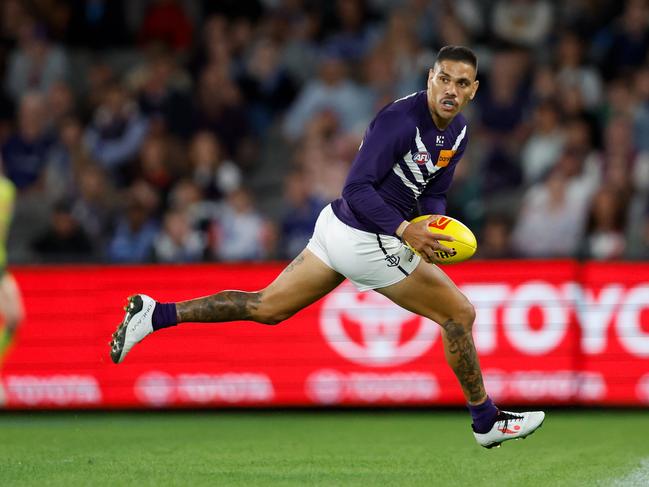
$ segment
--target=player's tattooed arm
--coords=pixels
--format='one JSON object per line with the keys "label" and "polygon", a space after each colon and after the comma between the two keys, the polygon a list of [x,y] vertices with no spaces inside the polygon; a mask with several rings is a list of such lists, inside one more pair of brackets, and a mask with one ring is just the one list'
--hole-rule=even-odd
{"label": "player's tattooed arm", "polygon": [[447,357],[449,364],[453,369],[464,391],[466,398],[473,403],[477,403],[486,397],[486,393],[476,351],[471,332],[463,325],[452,320],[448,320],[442,326],[444,333]]}
{"label": "player's tattooed arm", "polygon": [[188,301],[177,303],[177,322],[217,322],[247,320],[251,319],[254,313],[258,308],[261,302],[262,292],[245,292],[232,290],[222,292],[209,296]]}

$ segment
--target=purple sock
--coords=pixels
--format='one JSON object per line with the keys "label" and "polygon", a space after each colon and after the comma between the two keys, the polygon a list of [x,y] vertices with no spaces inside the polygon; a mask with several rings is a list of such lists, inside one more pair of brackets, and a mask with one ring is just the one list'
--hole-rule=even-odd
{"label": "purple sock", "polygon": [[164,328],[177,325],[176,304],[174,303],[156,303],[152,317],[152,326],[154,331]]}
{"label": "purple sock", "polygon": [[491,399],[487,396],[487,400],[481,404],[477,405],[468,405],[473,421],[473,430],[477,433],[485,434],[493,427],[498,412],[497,408]]}

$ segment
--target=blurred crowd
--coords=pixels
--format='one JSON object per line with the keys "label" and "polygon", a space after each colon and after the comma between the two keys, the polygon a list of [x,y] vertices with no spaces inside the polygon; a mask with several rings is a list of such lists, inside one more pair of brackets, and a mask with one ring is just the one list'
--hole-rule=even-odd
{"label": "blurred crowd", "polygon": [[603,259],[649,259],[649,0],[237,0],[3,0],[0,30],[0,141],[3,171],[19,189],[9,246],[11,262],[151,262],[242,261],[292,258],[307,242],[320,209],[339,194],[368,122],[384,104],[423,88],[438,49],[447,44],[468,45],[478,53],[480,90],[467,111],[470,142],[449,193],[448,214],[466,222],[477,233],[481,258],[564,257]]}

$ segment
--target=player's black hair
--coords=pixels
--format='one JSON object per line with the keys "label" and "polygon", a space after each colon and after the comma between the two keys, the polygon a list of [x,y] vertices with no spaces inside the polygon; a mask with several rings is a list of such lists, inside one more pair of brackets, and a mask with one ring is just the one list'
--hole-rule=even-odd
{"label": "player's black hair", "polygon": [[469,48],[462,46],[458,46],[448,45],[441,48],[437,55],[436,62],[437,63],[441,61],[448,60],[464,62],[473,66],[477,73],[478,67],[478,62],[476,54]]}

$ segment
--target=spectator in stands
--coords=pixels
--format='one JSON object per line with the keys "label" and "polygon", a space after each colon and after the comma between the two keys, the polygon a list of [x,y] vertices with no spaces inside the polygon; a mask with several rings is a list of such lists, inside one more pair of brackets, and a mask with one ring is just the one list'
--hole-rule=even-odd
{"label": "spectator in stands", "polygon": [[416,21],[412,13],[404,9],[395,9],[389,15],[384,35],[378,41],[375,46],[365,57],[365,84],[367,88],[373,91],[374,103],[373,111],[377,111],[395,99],[409,94],[419,90],[422,82],[421,76],[432,63],[432,53],[422,47],[418,38],[412,26]]}
{"label": "spectator in stands", "polygon": [[182,7],[177,0],[154,0],[150,2],[141,25],[138,37],[141,44],[162,43],[176,51],[185,51],[190,47],[192,39],[193,27],[190,19]]}
{"label": "spectator in stands", "polygon": [[536,106],[533,113],[533,126],[531,135],[523,146],[521,156],[523,179],[527,185],[540,181],[556,163],[562,152],[565,140],[564,128],[560,123],[560,114],[558,109],[551,101],[545,101]]}
{"label": "spectator in stands", "polygon": [[438,37],[439,33],[436,29],[430,27],[439,25],[440,10],[437,5],[426,0],[407,0],[399,2],[391,2],[387,1],[382,3],[382,9],[385,16],[396,11],[401,10],[410,14],[413,21],[411,28],[412,32],[416,35],[419,43],[428,46],[436,46],[440,45]]}
{"label": "spectator in stands", "polygon": [[[599,2],[583,1],[557,2],[557,7],[555,19],[560,21],[562,28],[568,28],[575,32],[583,38],[591,40],[596,37],[597,32],[607,23],[618,14],[622,7],[619,2]],[[596,44],[596,42],[590,42],[590,44]]]}
{"label": "spectator in stands", "polygon": [[100,61],[91,62],[85,72],[86,75],[80,88],[83,93],[80,105],[80,113],[86,118],[91,119],[93,115],[105,101],[106,94],[115,83],[117,78],[114,68],[106,62]]}
{"label": "spectator in stands", "polygon": [[586,257],[601,260],[621,259],[624,254],[626,246],[625,227],[629,200],[628,195],[620,194],[617,190],[606,187],[602,187],[594,196],[587,223],[584,245],[584,252]]}
{"label": "spectator in stands", "polygon": [[92,241],[95,249],[102,253],[110,236],[118,205],[115,196],[115,191],[102,169],[97,165],[90,163],[80,168],[77,177],[78,187],[72,204],[72,214]]}
{"label": "spectator in stands", "polygon": [[172,209],[166,213],[164,217],[162,230],[155,240],[154,247],[154,260],[158,262],[165,262],[169,263],[182,262],[194,262],[202,260],[204,256],[205,244],[202,234],[192,228],[190,217],[186,212]]}
{"label": "spectator in stands", "polygon": [[488,215],[485,220],[484,225],[480,233],[479,243],[476,257],[483,259],[510,259],[516,256],[511,246],[512,221],[507,214],[494,213]]}
{"label": "spectator in stands", "polygon": [[260,40],[253,46],[252,51],[242,71],[237,80],[243,94],[249,102],[249,114],[250,120],[258,135],[263,135],[276,116],[287,108],[296,96],[297,84],[281,63],[279,46],[270,39],[265,38]]}
{"label": "spectator in stands", "polygon": [[519,142],[522,137],[520,133],[530,95],[526,81],[526,66],[529,61],[524,51],[510,49],[495,52],[492,61],[488,79],[477,93],[476,99],[479,103],[481,130],[490,132],[492,137],[504,135],[514,143]]}
{"label": "spectator in stands", "polygon": [[[231,19],[230,38],[230,52],[234,61],[236,62],[236,68],[238,71],[242,67],[245,55],[250,51],[256,39],[263,35],[261,28],[255,31],[250,19],[246,17],[237,17]],[[278,38],[271,34],[269,38]]]}
{"label": "spectator in stands", "polygon": [[634,90],[636,102],[636,110],[633,116],[634,130],[634,144],[641,152],[649,153],[649,64],[637,71],[635,77]]}
{"label": "spectator in stands", "polygon": [[345,61],[353,63],[361,60],[376,40],[376,32],[371,28],[368,9],[365,0],[336,0],[335,5],[335,23],[334,32],[324,41],[324,49],[335,54]]}
{"label": "spectator in stands", "polygon": [[583,100],[584,107],[590,111],[596,110],[602,98],[602,81],[600,75],[594,66],[585,64],[583,57],[583,46],[582,41],[575,32],[570,30],[564,32],[560,38],[557,48],[557,78],[560,86],[566,89],[571,88],[576,88],[580,94]]}
{"label": "spectator in stands", "polygon": [[[351,162],[360,143],[360,138],[353,135],[337,132],[337,121],[333,115],[325,112],[312,119],[307,128],[307,132],[295,154],[294,160],[296,167],[303,172],[311,189],[311,193],[327,203],[340,196]],[[348,148],[351,144],[355,150],[350,154]]]}
{"label": "spectator in stands", "polygon": [[333,53],[323,53],[319,69],[319,77],[310,81],[305,85],[295,101],[289,109],[286,115],[283,128],[284,134],[289,141],[295,142],[304,134],[304,130],[310,120],[321,113],[326,112],[332,113],[338,120],[341,130],[346,131],[357,129],[368,121],[371,116],[371,99],[361,88],[349,79],[346,72],[347,67],[342,59]]}
{"label": "spectator in stands", "polygon": [[107,257],[112,262],[120,263],[133,262],[147,262],[151,260],[154,242],[159,230],[159,225],[154,213],[159,205],[159,196],[148,184],[142,181],[137,181],[128,190],[125,212],[117,221],[115,232],[109,244]]}
{"label": "spectator in stands", "polygon": [[92,157],[96,160],[118,181],[126,179],[127,165],[135,156],[143,143],[148,127],[148,122],[140,113],[137,105],[121,84],[114,82],[106,91],[101,105],[95,111],[92,121],[85,134],[85,143],[89,147]]}
{"label": "spectator in stands", "polygon": [[33,23],[33,19],[30,15],[26,3],[21,0],[4,0],[0,6],[1,10],[0,15],[0,39],[2,47],[6,49],[14,48],[18,41],[22,27],[28,24]]}
{"label": "spectator in stands", "polygon": [[260,260],[271,254],[273,243],[271,239],[272,231],[270,224],[255,208],[251,193],[242,188],[231,192],[228,196],[218,220],[214,222],[211,252],[214,258],[221,261],[243,261]]}
{"label": "spectator in stands", "polygon": [[177,175],[180,171],[179,167],[181,162],[178,159],[183,156],[174,149],[174,145],[170,139],[163,135],[149,135],[144,141],[140,150],[138,164],[138,177],[150,184],[161,196],[165,200],[172,187]]}
{"label": "spectator in stands", "polygon": [[46,167],[49,162],[54,140],[46,131],[47,110],[43,96],[37,93],[28,93],[22,97],[18,117],[18,130],[2,145],[2,155],[4,162],[4,171],[7,176],[16,186],[19,191],[24,191],[43,187],[43,177]]}
{"label": "spectator in stands", "polygon": [[623,77],[611,80],[608,84],[606,90],[606,98],[603,104],[600,108],[599,116],[603,125],[607,125],[612,119],[618,116],[627,117],[632,117],[638,106],[636,102],[631,84],[628,78]]}
{"label": "spectator in stands", "polygon": [[72,205],[70,201],[65,200],[57,203],[54,207],[49,228],[34,240],[32,247],[39,259],[44,262],[69,262],[94,260],[95,256],[91,240],[72,213]]}
{"label": "spectator in stands", "polygon": [[192,116],[191,81],[189,76],[178,64],[170,54],[164,51],[154,51],[147,62],[129,74],[128,83],[136,94],[140,110],[145,117],[155,122],[162,124],[164,130],[179,137],[186,138],[190,136],[192,127],[191,114]]}
{"label": "spectator in stands", "polygon": [[632,208],[629,215],[626,232],[627,242],[625,258],[637,259],[641,259],[645,260],[649,259],[649,198],[645,194],[643,199],[637,202],[636,208]]}
{"label": "spectator in stands", "polygon": [[491,27],[495,35],[501,40],[527,47],[534,47],[542,45],[548,38],[553,25],[553,7],[551,2],[547,0],[498,0],[495,4],[492,15]]}
{"label": "spectator in stands", "polygon": [[210,233],[211,226],[213,221],[217,220],[222,210],[222,204],[206,197],[198,184],[189,179],[182,179],[175,184],[169,196],[169,208],[182,212],[188,216],[193,229],[199,231],[207,242],[206,235]]}
{"label": "spectator in stands", "polygon": [[67,29],[66,40],[71,45],[88,49],[108,49],[130,44],[132,39],[126,26],[126,17],[124,7],[125,2],[110,0],[70,0],[70,6],[69,10],[70,18]]}
{"label": "spectator in stands", "polygon": [[318,215],[326,203],[311,192],[311,188],[304,174],[299,172],[292,172],[285,177],[284,194],[285,202],[283,215],[280,224],[281,239],[279,249],[280,258],[293,259],[305,247],[313,232]]}
{"label": "spectator in stands", "polygon": [[383,107],[397,98],[406,94],[400,95],[398,85],[398,74],[396,71],[396,63],[388,51],[379,46],[367,55],[364,60],[362,67],[362,72],[364,87],[369,93],[373,110],[377,112]]}
{"label": "spectator in stands", "polygon": [[571,153],[564,153],[561,159],[545,180],[532,186],[525,194],[512,236],[513,248],[517,254],[526,257],[568,257],[577,255],[583,234],[590,201],[595,186],[592,181],[586,180],[579,170],[582,162]]}
{"label": "spectator in stands", "polygon": [[[483,39],[488,27],[489,17],[486,10],[488,7],[485,3],[479,0],[459,0],[454,2],[449,2],[446,6],[452,14],[457,20],[461,27],[468,37],[468,39],[473,41]],[[419,3],[427,4],[429,2],[421,1]]]}
{"label": "spectator in stands", "polygon": [[532,77],[530,99],[530,104],[534,106],[547,101],[556,101],[560,96],[560,89],[555,69],[549,64],[539,64],[533,71],[531,75]]}
{"label": "spectator in stands", "polygon": [[609,186],[619,190],[624,194],[630,194],[635,190],[644,192],[649,191],[649,153],[639,152],[633,142],[633,124],[629,117],[619,116],[612,119],[606,127],[604,137],[603,164],[603,175]]}
{"label": "spectator in stands", "polygon": [[194,79],[199,80],[201,74],[209,64],[213,64],[221,66],[226,73],[231,73],[233,69],[232,52],[232,40],[230,34],[230,24],[227,18],[221,15],[212,15],[206,19],[202,27],[201,35],[197,46],[194,50],[188,62],[188,67],[191,74]]}
{"label": "spectator in stands", "polygon": [[488,82],[478,90],[476,98],[480,112],[479,116],[478,139],[479,143],[485,145],[482,149],[484,155],[481,164],[481,171],[484,175],[483,188],[486,195],[492,198],[499,197],[508,201],[511,194],[516,192],[521,182],[521,170],[517,158],[519,149],[527,133],[525,125],[525,109],[528,105],[529,93],[525,80],[527,57],[519,50],[507,50],[494,53]]}
{"label": "spectator in stands", "polygon": [[314,9],[298,9],[290,10],[290,4],[275,12],[275,15],[281,16],[285,23],[286,27],[284,31],[285,38],[282,50],[282,60],[288,71],[294,78],[303,84],[309,81],[315,74],[317,70],[319,46],[318,41],[322,28],[322,15]]}
{"label": "spectator in stands", "polygon": [[219,139],[210,132],[202,131],[195,134],[191,141],[189,148],[189,159],[191,167],[193,181],[199,186],[206,197],[213,199],[220,199],[232,191],[237,189],[241,186],[242,174],[238,166],[232,161],[226,158]]}
{"label": "spectator in stands", "polygon": [[597,149],[595,139],[599,137],[598,129],[593,120],[585,116],[566,119],[564,128],[565,140],[565,150],[578,154],[584,161],[585,169],[588,170],[594,165],[597,171],[601,171],[601,155]]}
{"label": "spectator in stands", "polygon": [[28,92],[35,92],[46,93],[55,82],[65,80],[69,72],[68,59],[64,49],[51,43],[43,26],[38,24],[34,21],[27,21],[20,28],[17,48],[12,52],[9,63],[6,80],[6,90],[14,99],[19,99]]}
{"label": "spectator in stands", "polygon": [[225,66],[217,64],[209,64],[202,72],[199,81],[196,100],[194,106],[194,127],[196,131],[212,131],[223,143],[227,157],[231,157],[242,163],[249,162],[245,156],[245,145],[251,143],[251,138],[249,122],[246,115],[247,107],[239,89],[225,70]]}
{"label": "spectator in stands", "polygon": [[46,170],[46,179],[47,191],[57,199],[76,194],[80,181],[80,174],[86,167],[96,164],[83,142],[82,124],[78,118],[71,116],[61,120],[57,126],[58,132],[56,142],[52,150],[51,158]]}
{"label": "spectator in stands", "polygon": [[456,15],[454,9],[448,8],[449,9],[444,9],[439,13],[435,27],[435,29],[438,33],[437,46],[441,48],[446,45],[468,45],[472,43],[468,35],[462,24]]}
{"label": "spectator in stands", "polygon": [[645,0],[626,0],[623,13],[616,19],[599,32],[596,38],[595,53],[606,79],[625,75],[631,70],[640,66],[646,62],[649,49],[649,6]]}
{"label": "spectator in stands", "polygon": [[75,96],[70,85],[63,81],[59,81],[52,84],[46,94],[45,100],[47,107],[47,121],[48,129],[51,133],[55,134],[59,132],[61,126],[67,118],[72,117],[76,115],[76,103]]}

